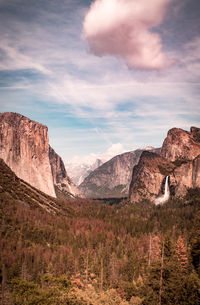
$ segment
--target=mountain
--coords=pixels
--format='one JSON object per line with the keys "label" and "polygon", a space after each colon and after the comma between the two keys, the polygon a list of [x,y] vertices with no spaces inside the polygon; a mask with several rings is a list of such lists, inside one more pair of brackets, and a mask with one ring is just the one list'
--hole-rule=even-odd
{"label": "mountain", "polygon": [[64,165],[61,159],[52,149],[49,145],[48,130],[47,126],[43,125],[28,118],[20,114],[9,112],[0,114],[0,156],[4,161],[13,171],[17,176],[39,190],[53,197],[56,197],[54,184],[69,194],[70,192],[72,197],[80,195],[80,191],[75,186],[67,175]]}
{"label": "mountain", "polygon": [[19,114],[7,112],[7,113],[0,113],[0,156],[5,162],[15,173],[18,177],[24,180],[36,188],[51,196],[56,197],[54,187],[49,159],[49,147],[48,128],[40,123],[31,120]]}
{"label": "mountain", "polygon": [[154,153],[144,152],[141,157],[137,165],[134,167],[129,192],[129,198],[131,202],[137,202],[143,199],[149,199],[153,202],[156,198],[160,198],[164,192],[164,184],[168,175],[169,179],[169,190],[171,195],[183,197],[189,188],[195,188],[200,187],[200,129],[195,127],[191,127],[190,132],[188,132],[178,128],[174,128],[169,131],[166,138],[163,143],[160,155]]}
{"label": "mountain", "polygon": [[[144,150],[138,149],[138,150],[127,152],[116,156],[102,165],[92,172],[85,179],[80,185],[79,188],[83,194],[88,197],[98,198],[115,197],[125,197],[128,195],[129,185],[131,180],[132,172],[133,167],[137,164],[141,155]],[[153,151],[159,151],[159,149],[147,148]]]}
{"label": "mountain", "polygon": [[67,174],[64,164],[60,156],[49,146],[49,157],[51,168],[53,179],[54,185],[61,191],[69,196],[73,197],[82,196],[81,192],[80,191],[77,187],[72,181]]}
{"label": "mountain", "polygon": [[93,162],[85,163],[87,162],[79,163],[74,163],[70,162],[66,163],[66,167],[69,174],[71,178],[76,185],[80,185],[89,174],[104,163],[105,161],[98,158]]}
{"label": "mountain", "polygon": [[141,156],[139,162],[133,169],[132,180],[131,180],[129,197],[131,202],[135,202],[140,201],[141,198],[147,198],[151,197],[151,199],[155,199],[160,192],[165,176],[169,174],[174,168],[173,163],[169,163],[165,158],[155,153],[144,151]]}
{"label": "mountain", "polygon": [[65,164],[68,172],[73,181],[78,185],[80,185],[89,174],[104,163],[116,156],[123,153],[124,151],[123,145],[120,143],[115,143],[108,147],[108,148],[105,152],[96,154],[94,153],[89,154],[82,157],[78,157],[76,156],[66,163]]}
{"label": "mountain", "polygon": [[190,132],[188,132],[179,128],[173,128],[169,130],[166,138],[163,143],[161,150],[161,155],[167,159],[171,161],[174,161],[182,159],[185,160],[192,160],[197,157],[200,153],[199,149],[200,141],[200,129],[195,127],[191,127]]}

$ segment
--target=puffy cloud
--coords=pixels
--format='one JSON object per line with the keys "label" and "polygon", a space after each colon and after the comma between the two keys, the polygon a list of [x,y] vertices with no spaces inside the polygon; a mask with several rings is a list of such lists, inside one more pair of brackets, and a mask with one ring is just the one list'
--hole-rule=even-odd
{"label": "puffy cloud", "polygon": [[98,159],[100,159],[103,163],[109,160],[115,156],[120,154],[124,152],[125,151],[123,145],[120,143],[114,143],[116,144],[112,144],[104,153],[90,153],[89,155],[81,156],[83,157],[78,156],[74,156],[71,160],[66,163],[66,165],[69,169],[70,165],[79,165],[84,164],[89,166],[93,165],[96,161]]}
{"label": "puffy cloud", "polygon": [[84,37],[88,42],[90,50],[97,56],[110,55],[118,56],[124,59],[130,68],[147,69],[161,69],[171,64],[171,62],[162,50],[162,44],[160,35],[150,30],[161,24],[165,16],[168,5],[172,0],[104,0],[96,0],[91,6],[89,11],[86,16],[83,24],[84,30]]}

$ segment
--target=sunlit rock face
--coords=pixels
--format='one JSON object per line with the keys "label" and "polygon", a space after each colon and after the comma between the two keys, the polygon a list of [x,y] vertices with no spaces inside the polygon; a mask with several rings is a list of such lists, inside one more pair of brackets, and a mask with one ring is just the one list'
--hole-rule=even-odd
{"label": "sunlit rock face", "polygon": [[180,196],[180,197],[186,194],[188,188],[193,188],[200,187],[200,155],[193,160],[185,163],[184,163],[176,168],[173,173],[173,181],[172,181],[176,187],[175,188],[175,192],[176,196]]}
{"label": "sunlit rock face", "polygon": [[70,195],[73,197],[82,197],[82,195],[80,191],[77,187],[72,181],[67,174],[64,164],[60,156],[49,146],[49,157],[52,173],[54,185],[56,185],[61,191]]}
{"label": "sunlit rock face", "polygon": [[51,196],[56,197],[55,193],[49,158],[49,149],[48,128],[40,123],[31,120],[19,114],[8,112],[0,114],[0,156],[9,167],[13,170],[16,175],[36,188]]}
{"label": "sunlit rock face", "polygon": [[161,155],[171,161],[174,161],[182,159],[183,160],[192,160],[197,157],[200,153],[200,144],[199,146],[200,135],[199,128],[193,127],[191,127],[191,132],[188,132],[178,128],[174,128],[170,130],[169,131],[165,140],[164,141],[161,151]]}
{"label": "sunlit rock face", "polygon": [[165,177],[169,175],[169,189],[170,195],[180,196],[180,197],[184,196],[189,188],[200,187],[200,129],[195,127],[191,127],[190,132],[185,131],[181,129],[175,128],[169,130],[167,137],[164,141],[160,156],[155,154],[146,152],[142,154],[138,165],[134,167],[133,172],[132,179],[129,191],[129,198],[131,202],[137,202],[144,199],[148,199],[152,201],[157,202],[163,192],[163,182]]}

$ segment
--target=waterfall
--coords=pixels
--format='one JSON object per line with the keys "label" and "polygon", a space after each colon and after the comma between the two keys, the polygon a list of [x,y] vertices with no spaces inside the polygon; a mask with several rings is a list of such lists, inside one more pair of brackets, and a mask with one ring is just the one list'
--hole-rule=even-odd
{"label": "waterfall", "polygon": [[170,196],[169,191],[169,185],[168,184],[169,176],[166,177],[165,185],[165,189],[163,198],[163,202],[168,200],[169,198],[169,194]]}
{"label": "waterfall", "polygon": [[161,204],[165,202],[169,199],[170,195],[169,186],[169,176],[166,176],[165,184],[164,195],[163,195],[159,197],[155,200],[155,204],[157,205]]}

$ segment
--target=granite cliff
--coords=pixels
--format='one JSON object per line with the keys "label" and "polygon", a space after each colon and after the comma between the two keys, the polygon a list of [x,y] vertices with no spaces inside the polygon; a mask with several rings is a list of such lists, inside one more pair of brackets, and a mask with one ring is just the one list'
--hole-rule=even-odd
{"label": "granite cliff", "polygon": [[72,197],[82,196],[81,193],[77,187],[72,181],[67,174],[64,164],[60,156],[49,146],[49,157],[51,168],[54,185],[61,191],[67,195],[68,195]]}
{"label": "granite cliff", "polygon": [[[90,197],[96,198],[121,197],[128,197],[129,186],[131,179],[133,167],[137,164],[141,155],[144,150],[138,150],[127,152],[116,156],[99,167],[90,173],[80,185],[79,187],[81,191],[85,196]],[[159,151],[159,149],[149,148],[152,151]]]}
{"label": "granite cliff", "polygon": [[162,193],[163,189],[164,180],[167,175],[173,171],[174,167],[173,163],[169,162],[163,157],[155,153],[150,152],[146,151],[147,152],[143,152],[137,165],[133,169],[132,180],[131,180],[129,197],[131,202],[137,202],[143,199],[149,199],[153,200]]}
{"label": "granite cliff", "polygon": [[19,114],[8,112],[0,114],[0,156],[18,177],[24,180],[36,188],[51,196],[56,197],[54,187],[49,158],[49,149],[48,128],[40,123],[31,120]]}
{"label": "granite cliff", "polygon": [[20,114],[8,112],[0,114],[0,156],[4,161],[19,178],[23,180],[44,193],[56,198],[55,187],[56,186],[63,192],[72,197],[80,195],[80,192],[72,182],[67,174],[62,160],[49,145],[48,130],[47,126],[43,125],[28,118]]}
{"label": "granite cliff", "polygon": [[182,159],[183,160],[192,160],[197,157],[200,153],[199,146],[200,130],[199,128],[191,127],[190,132],[177,128],[174,128],[169,130],[166,138],[163,143],[161,150],[161,155],[167,159],[171,161],[174,161]]}
{"label": "granite cliff", "polygon": [[181,197],[184,196],[189,188],[193,188],[200,187],[200,129],[195,127],[191,127],[190,132],[185,131],[181,129],[175,128],[171,129],[163,143],[160,155],[153,153],[145,152],[142,154],[138,164],[134,167],[129,192],[129,198],[131,202],[137,202],[143,199],[148,199],[153,201],[164,193],[164,185],[167,175],[169,178],[169,186],[170,194]]}

